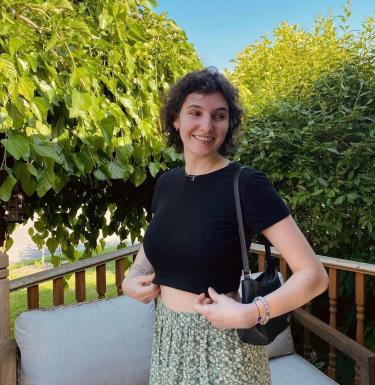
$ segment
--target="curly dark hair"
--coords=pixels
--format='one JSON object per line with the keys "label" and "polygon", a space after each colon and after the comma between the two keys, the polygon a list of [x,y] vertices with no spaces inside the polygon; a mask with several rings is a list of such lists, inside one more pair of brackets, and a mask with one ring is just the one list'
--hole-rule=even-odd
{"label": "curly dark hair", "polygon": [[183,144],[180,137],[173,124],[178,115],[187,96],[192,93],[198,93],[206,95],[216,92],[220,92],[228,103],[229,111],[229,126],[227,134],[222,145],[219,150],[220,155],[226,155],[233,149],[233,135],[235,131],[240,125],[243,112],[239,102],[238,90],[231,84],[227,78],[223,75],[214,67],[208,67],[202,70],[190,72],[176,82],[170,90],[165,99],[164,105],[161,110],[162,129],[161,130],[167,141],[168,146],[173,146],[178,152],[182,152],[183,148]]}

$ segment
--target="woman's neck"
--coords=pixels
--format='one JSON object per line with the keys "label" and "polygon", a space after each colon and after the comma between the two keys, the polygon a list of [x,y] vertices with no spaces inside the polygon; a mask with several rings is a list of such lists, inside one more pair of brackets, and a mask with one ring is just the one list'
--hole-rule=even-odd
{"label": "woman's neck", "polygon": [[191,175],[201,175],[209,173],[220,169],[228,165],[230,161],[218,153],[217,156],[208,158],[198,158],[200,159],[187,157],[185,159],[185,170],[186,174]]}

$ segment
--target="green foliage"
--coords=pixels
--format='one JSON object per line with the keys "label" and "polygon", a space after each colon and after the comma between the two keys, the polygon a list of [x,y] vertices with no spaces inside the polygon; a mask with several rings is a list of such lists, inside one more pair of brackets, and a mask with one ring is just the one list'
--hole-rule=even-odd
{"label": "green foliage", "polygon": [[261,40],[251,44],[238,54],[235,61],[236,65],[232,73],[227,72],[228,76],[241,91],[243,102],[249,114],[255,114],[266,108],[275,101],[289,96],[303,98],[311,96],[310,92],[313,82],[341,65],[342,62],[350,59],[352,54],[350,47],[353,42],[352,37],[347,31],[340,39],[337,35],[333,17],[325,18],[317,18],[313,32],[308,32],[302,29],[297,25],[291,25],[285,22],[280,25],[274,30],[273,37],[263,36]]}
{"label": "green foliage", "polygon": [[[2,169],[6,170],[6,177],[0,181],[0,199],[7,202],[15,185],[19,183],[26,196],[26,217],[37,215],[40,225],[33,236],[34,241],[40,248],[46,243],[51,250],[58,244],[70,258],[74,260],[74,248],[81,240],[88,247],[95,248],[98,237],[116,233],[124,240],[130,232],[133,238],[140,236],[140,230],[146,221],[153,181],[158,172],[171,166],[179,157],[167,148],[158,132],[161,96],[175,80],[185,72],[201,66],[196,54],[183,31],[172,21],[152,11],[149,0],[87,0],[76,2],[65,0],[47,0],[19,1],[5,0],[0,4],[0,129]],[[108,226],[104,216],[110,206],[111,215]],[[136,187],[148,185],[148,190]]]}
{"label": "green foliage", "polygon": [[[246,163],[264,170],[277,185],[303,230],[319,253],[371,262],[375,262],[375,252],[372,246],[375,239],[375,207],[374,203],[375,189],[375,38],[375,20],[370,18],[364,25],[363,30],[358,38],[352,35],[336,36],[332,18],[319,22],[325,31],[330,28],[328,36],[322,35],[316,40],[317,50],[312,46],[317,29],[313,33],[303,32],[305,39],[299,39],[302,32],[297,27],[281,26],[289,33],[281,33],[280,28],[276,30],[275,43],[270,45],[262,59],[263,66],[270,69],[268,90],[285,90],[272,96],[270,92],[260,101],[268,103],[261,108],[257,100],[249,100],[252,104],[244,123],[244,128],[235,157]],[[240,53],[240,62],[231,76],[239,82],[245,79],[243,87],[251,88],[254,84],[261,84],[264,78],[254,73],[249,74],[244,68],[244,60]],[[321,50],[331,44],[332,54],[336,59],[329,65],[325,56],[315,56],[314,70],[308,69],[311,58],[300,52]],[[288,68],[289,76],[284,72],[288,69],[282,66],[285,60],[281,46],[289,57]],[[249,60],[249,67],[259,59],[257,51]],[[290,50],[297,38],[300,50]],[[240,76],[242,70],[249,78]],[[287,86],[287,78],[294,78]],[[278,55],[274,54],[277,45]],[[305,79],[299,83],[298,78]]]}
{"label": "green foliage", "polygon": [[[230,77],[240,86],[247,109],[242,135],[237,138],[239,144],[234,159],[266,172],[288,204],[293,216],[317,253],[339,258],[375,263],[375,44],[375,19],[369,18],[358,35],[351,34],[345,24],[350,13],[346,8],[345,15],[341,17],[343,34],[338,34],[332,17],[319,20],[313,32],[306,32],[297,27],[284,24],[276,29],[273,41],[262,38],[259,43],[247,47],[237,58],[237,65]],[[340,274],[340,300],[338,324],[346,334],[355,337],[355,315],[352,299],[354,295],[354,285],[353,274]],[[374,338],[375,318],[369,311],[366,317],[366,344],[372,347]],[[375,291],[375,283],[371,276],[366,282],[368,303],[372,302]]]}
{"label": "green foliage", "polygon": [[243,161],[267,172],[269,176],[277,185],[282,195],[286,200],[299,224],[317,251],[322,254],[365,261],[375,263],[375,252],[372,247],[375,239],[375,207],[374,203],[375,189],[375,76],[375,66],[372,72],[364,68],[361,63],[353,61],[342,65],[341,69],[316,81],[310,90],[311,98],[303,100],[284,99],[259,115],[255,115],[247,119],[244,133],[236,156]]}

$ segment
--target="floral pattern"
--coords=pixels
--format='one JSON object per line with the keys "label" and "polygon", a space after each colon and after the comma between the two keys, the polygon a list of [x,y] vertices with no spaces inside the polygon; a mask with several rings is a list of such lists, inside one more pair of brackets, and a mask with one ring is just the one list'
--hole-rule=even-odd
{"label": "floral pattern", "polygon": [[238,338],[236,329],[217,329],[208,322],[206,318],[197,313],[178,312],[168,308],[163,304],[159,296],[157,300],[156,317],[152,354],[150,380],[149,385],[271,385],[271,379],[268,358],[264,348],[260,346],[256,346],[243,343]]}

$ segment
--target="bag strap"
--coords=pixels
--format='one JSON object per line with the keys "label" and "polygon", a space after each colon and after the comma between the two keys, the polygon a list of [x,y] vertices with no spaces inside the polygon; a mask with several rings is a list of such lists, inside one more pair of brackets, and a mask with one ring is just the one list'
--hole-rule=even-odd
{"label": "bag strap", "polygon": [[245,236],[243,222],[242,212],[240,200],[239,187],[239,178],[241,173],[245,166],[241,166],[236,172],[234,180],[234,192],[236,211],[238,225],[240,240],[242,258],[243,266],[243,271],[244,277],[250,276],[251,272],[249,268],[249,264]]}
{"label": "bag strap", "polygon": [[[234,180],[234,192],[236,211],[239,232],[241,248],[242,259],[243,265],[243,273],[244,277],[250,276],[251,272],[249,266],[248,254],[246,244],[246,243],[241,205],[239,189],[239,178],[242,171],[247,166],[240,166],[236,172]],[[274,271],[276,266],[275,257],[274,259],[271,255],[270,243],[267,238],[263,236],[264,240],[266,259],[266,270],[270,271]]]}

